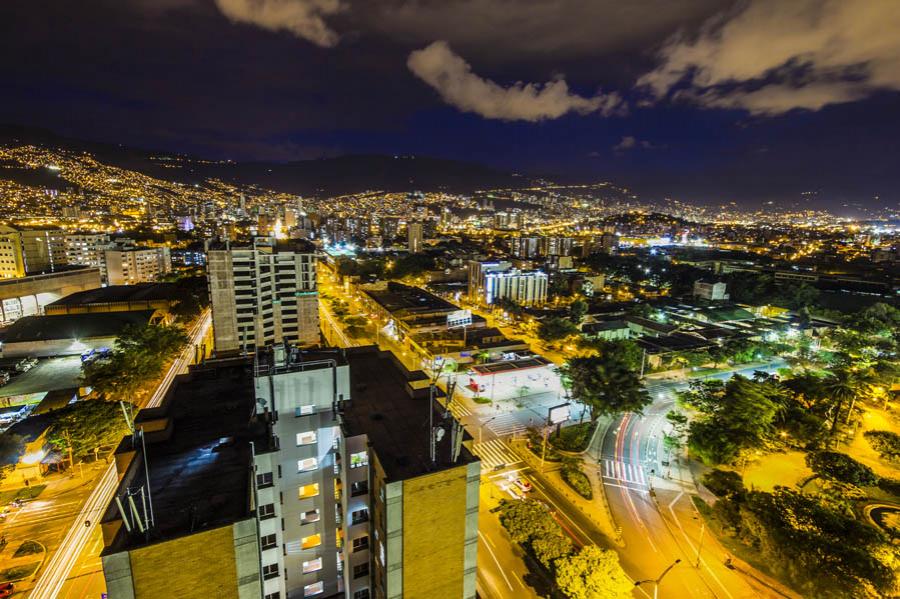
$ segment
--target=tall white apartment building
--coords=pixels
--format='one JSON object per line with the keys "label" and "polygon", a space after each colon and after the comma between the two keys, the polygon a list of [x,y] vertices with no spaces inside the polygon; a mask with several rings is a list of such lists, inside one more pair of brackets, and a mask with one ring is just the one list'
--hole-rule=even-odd
{"label": "tall white apartment building", "polygon": [[207,269],[213,314],[213,324],[216,352],[224,352],[240,350],[252,351],[255,347],[284,342],[299,345],[313,345],[319,343],[318,302],[315,249],[311,244],[297,240],[289,242],[277,241],[271,237],[256,237],[250,244],[241,245],[228,243],[209,249]]}
{"label": "tall white apartment building", "polygon": [[546,302],[548,289],[548,275],[540,270],[523,271],[513,268],[510,262],[481,262],[473,261],[469,263],[468,282],[468,289],[470,301],[490,305],[502,298],[511,300],[521,305],[539,305]]}

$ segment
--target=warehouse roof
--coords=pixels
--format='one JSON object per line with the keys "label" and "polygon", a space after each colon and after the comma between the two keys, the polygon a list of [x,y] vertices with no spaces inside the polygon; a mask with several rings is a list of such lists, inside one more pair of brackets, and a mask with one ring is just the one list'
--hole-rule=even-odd
{"label": "warehouse roof", "polygon": [[77,305],[102,304],[116,302],[160,300],[174,300],[183,294],[176,283],[143,283],[132,285],[115,285],[83,291],[71,294],[49,304],[50,307],[63,305],[70,306]]}
{"label": "warehouse roof", "polygon": [[128,325],[144,325],[149,323],[155,311],[140,311],[40,316],[28,316],[18,319],[3,335],[3,344],[64,339],[82,339],[118,336]]}

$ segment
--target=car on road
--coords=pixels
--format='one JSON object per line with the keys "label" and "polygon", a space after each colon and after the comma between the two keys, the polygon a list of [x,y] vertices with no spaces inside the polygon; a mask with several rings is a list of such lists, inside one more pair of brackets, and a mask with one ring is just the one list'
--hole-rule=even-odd
{"label": "car on road", "polygon": [[14,592],[15,588],[14,584],[10,582],[0,585],[0,599],[6,598],[11,596]]}
{"label": "car on road", "polygon": [[531,482],[524,478],[516,478],[513,482],[517,488],[519,488],[522,492],[527,493],[533,491],[533,486]]}
{"label": "car on road", "polygon": [[5,371],[0,371],[0,386],[7,384],[10,380],[10,376],[9,372]]}

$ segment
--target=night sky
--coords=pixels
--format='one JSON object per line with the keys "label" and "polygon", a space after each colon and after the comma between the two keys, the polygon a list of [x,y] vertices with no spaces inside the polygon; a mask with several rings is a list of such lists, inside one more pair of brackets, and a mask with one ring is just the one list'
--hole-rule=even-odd
{"label": "night sky", "polygon": [[900,194],[900,12],[897,0],[629,0],[183,0],[31,1],[0,4],[2,94],[0,98],[0,121],[42,127],[73,137],[236,160],[293,160],[352,153],[419,154],[471,160],[522,172],[571,179],[610,180],[634,187],[641,195],[707,203],[733,201],[750,207],[769,200],[849,211],[843,204],[897,207]]}

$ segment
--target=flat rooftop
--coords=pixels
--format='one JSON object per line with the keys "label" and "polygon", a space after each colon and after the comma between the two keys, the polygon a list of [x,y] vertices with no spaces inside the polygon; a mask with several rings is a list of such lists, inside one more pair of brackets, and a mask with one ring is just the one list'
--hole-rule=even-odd
{"label": "flat rooftop", "polygon": [[115,285],[73,293],[49,304],[48,307],[61,306],[71,306],[133,301],[170,300],[176,299],[183,294],[176,283],[140,283],[133,285]]}
{"label": "flat rooftop", "polygon": [[433,294],[422,289],[393,282],[389,282],[386,290],[382,291],[376,290],[365,290],[365,293],[386,310],[392,314],[400,312],[410,313],[444,311],[449,313],[460,309],[457,306]]}
{"label": "flat rooftop", "polygon": [[[345,403],[342,416],[342,426],[347,436],[366,434],[369,442],[382,466],[389,481],[398,481],[467,464],[478,459],[463,446],[455,463],[451,458],[451,416],[444,418],[445,411],[437,401],[431,404],[433,424],[443,426],[445,433],[436,446],[436,462],[432,464],[430,458],[429,429],[429,397],[427,379],[421,371],[409,372],[389,353],[372,346],[348,350],[352,400]],[[420,381],[419,389],[414,391],[409,384],[410,380]]]}
{"label": "flat rooftop", "polygon": [[2,340],[5,344],[14,343],[66,339],[82,339],[118,336],[124,328],[130,325],[146,325],[154,314],[153,310],[136,311],[34,316],[27,316],[20,318],[3,333]]}
{"label": "flat rooftop", "polygon": [[[269,442],[265,424],[254,417],[254,398],[251,359],[212,360],[177,378],[161,406],[142,410],[135,418],[136,429],[145,423],[165,421],[167,427],[147,435],[146,442],[150,474],[150,486],[155,517],[155,536],[148,541],[140,534],[128,535],[123,527],[104,553],[113,553],[226,525],[251,516],[252,441],[258,451],[268,450]],[[146,483],[145,471],[138,454],[125,473],[115,494],[120,497],[127,488],[138,488]],[[121,442],[116,454],[126,454],[132,449],[132,438],[128,435]],[[120,518],[114,501],[107,509],[103,523]]]}

